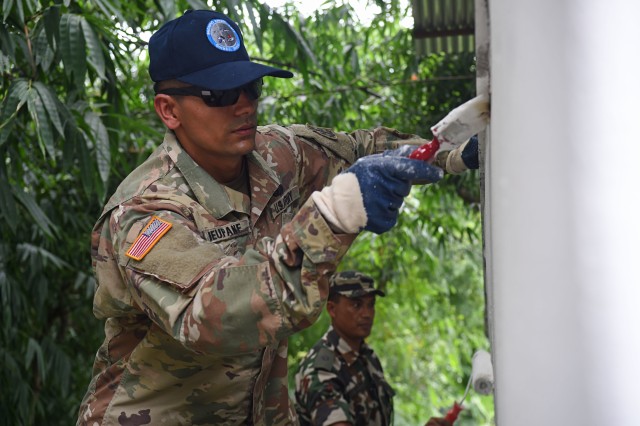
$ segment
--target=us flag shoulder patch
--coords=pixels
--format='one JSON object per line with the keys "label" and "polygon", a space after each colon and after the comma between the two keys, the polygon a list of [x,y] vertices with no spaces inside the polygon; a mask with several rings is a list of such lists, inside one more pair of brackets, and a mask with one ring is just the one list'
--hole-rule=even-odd
{"label": "us flag shoulder patch", "polygon": [[126,253],[127,256],[135,260],[141,260],[172,226],[172,224],[157,217],[154,215],[134,242]]}

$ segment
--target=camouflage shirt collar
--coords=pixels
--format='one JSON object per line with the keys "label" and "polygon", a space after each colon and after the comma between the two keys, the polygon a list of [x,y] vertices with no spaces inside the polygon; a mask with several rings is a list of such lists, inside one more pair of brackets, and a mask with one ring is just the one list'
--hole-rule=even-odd
{"label": "camouflage shirt collar", "polygon": [[332,349],[338,352],[344,359],[349,366],[353,364],[360,356],[367,356],[374,351],[364,342],[364,340],[359,350],[354,350],[343,338],[339,336],[337,332],[330,326],[324,337],[324,339]]}
{"label": "camouflage shirt collar", "polygon": [[[238,206],[232,201],[225,187],[214,179],[199,166],[182,147],[178,141],[173,131],[167,130],[163,142],[164,149],[184,177],[199,203],[204,206],[218,219],[225,216],[234,210],[239,210]],[[273,193],[280,183],[278,178],[265,161],[257,152],[253,151],[247,155],[250,171],[254,166],[258,168],[258,177],[272,182],[268,185]],[[250,186],[254,177],[253,171],[250,175]],[[263,206],[259,208],[260,212]]]}

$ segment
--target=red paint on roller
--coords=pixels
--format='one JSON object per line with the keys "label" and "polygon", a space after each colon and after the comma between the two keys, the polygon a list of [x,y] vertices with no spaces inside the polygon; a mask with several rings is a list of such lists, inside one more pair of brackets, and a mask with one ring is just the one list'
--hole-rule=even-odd
{"label": "red paint on roller", "polygon": [[454,402],[454,404],[452,408],[448,411],[444,418],[444,419],[452,424],[456,421],[459,414],[462,411],[463,407],[456,402]]}
{"label": "red paint on roller", "polygon": [[440,147],[440,143],[436,137],[430,142],[424,144],[410,154],[408,158],[426,161],[431,161],[436,153]]}

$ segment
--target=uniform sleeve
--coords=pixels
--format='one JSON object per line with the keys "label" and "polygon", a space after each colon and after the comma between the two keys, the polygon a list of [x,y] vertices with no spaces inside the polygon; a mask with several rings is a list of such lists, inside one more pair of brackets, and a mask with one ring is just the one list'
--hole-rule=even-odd
{"label": "uniform sleeve", "polygon": [[337,156],[344,159],[350,163],[354,162],[357,158],[398,148],[404,145],[411,145],[420,146],[430,141],[417,135],[382,126],[371,130],[357,130],[350,132],[336,132],[330,129],[306,125],[294,125],[289,128],[297,135],[327,149]]}
{"label": "uniform sleeve", "polygon": [[326,185],[338,174],[347,168],[359,158],[365,156],[384,152],[385,150],[396,149],[404,145],[410,145],[419,146],[429,141],[415,134],[405,133],[386,127],[379,127],[372,130],[357,130],[350,132],[338,132],[331,129],[307,125],[294,125],[287,127],[272,125],[264,127],[266,133],[277,134],[278,139],[288,141],[299,165],[299,178],[301,184],[303,200],[307,198],[313,191],[320,190]]}
{"label": "uniform sleeve", "polygon": [[346,386],[334,371],[315,367],[308,360],[302,366],[296,377],[296,390],[295,394],[298,411],[304,413],[311,425],[329,425],[340,422],[355,424],[355,420],[351,414],[349,403],[344,396]]}
{"label": "uniform sleeve", "polygon": [[[99,317],[120,315],[128,310],[141,310],[155,323],[189,349],[201,353],[227,355],[252,352],[273,344],[312,324],[321,313],[328,294],[328,277],[335,269],[355,237],[333,233],[310,199],[275,238],[264,238],[238,258],[226,254],[219,245],[203,239],[186,214],[186,205],[167,200],[132,200],[112,212],[98,239],[95,265],[100,284],[96,293],[94,307]],[[172,226],[140,260],[128,256],[146,226],[155,218]],[[125,288],[109,285],[114,282],[125,282]],[[118,267],[112,267],[111,257],[117,261]]]}

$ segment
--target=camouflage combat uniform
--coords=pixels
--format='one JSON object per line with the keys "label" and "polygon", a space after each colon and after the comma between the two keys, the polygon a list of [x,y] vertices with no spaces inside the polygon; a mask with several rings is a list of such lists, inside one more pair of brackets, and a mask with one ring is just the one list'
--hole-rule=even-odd
{"label": "camouflage combat uniform", "polygon": [[392,421],[394,391],[385,379],[380,361],[370,347],[364,341],[358,353],[331,328],[310,351],[300,364],[296,377],[296,407],[301,425],[330,425],[337,422],[347,422],[353,425],[362,426],[390,425]]}
{"label": "camouflage combat uniform", "polygon": [[[124,180],[103,210],[92,234],[92,259],[97,281],[93,314],[105,323],[105,340],[96,355],[91,382],[79,410],[78,425],[292,424],[296,421],[287,390],[287,337],[313,323],[323,310],[328,292],[328,278],[356,236],[334,234],[309,196],[321,188],[360,156],[398,147],[399,143],[421,144],[426,140],[384,128],[347,134],[300,125],[286,128],[274,125],[257,128],[256,149],[247,156],[250,196],[219,184],[190,158],[170,131],[151,157]],[[163,236],[156,237],[138,260],[126,255],[155,224],[166,224]]]}

